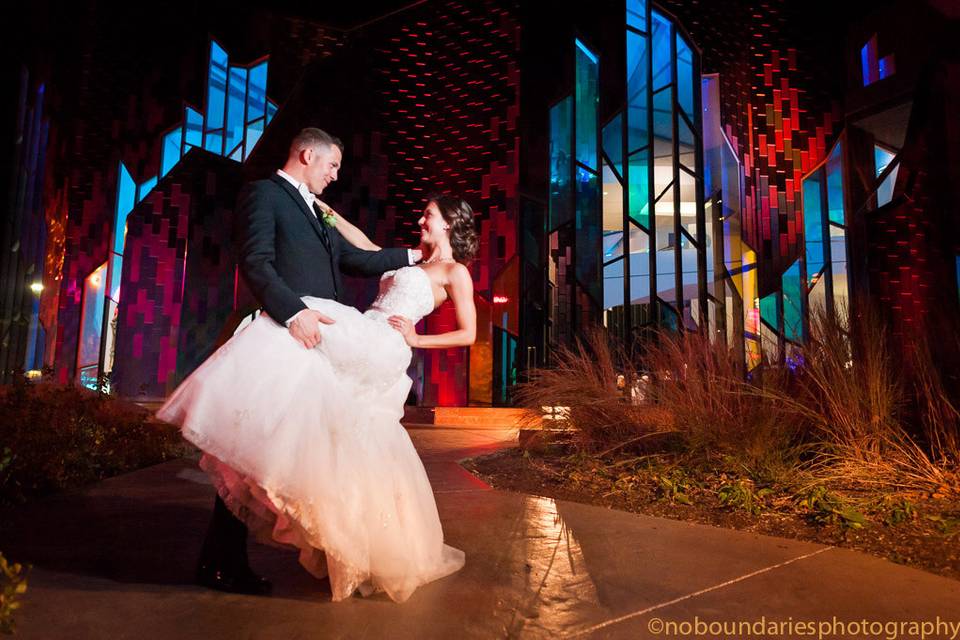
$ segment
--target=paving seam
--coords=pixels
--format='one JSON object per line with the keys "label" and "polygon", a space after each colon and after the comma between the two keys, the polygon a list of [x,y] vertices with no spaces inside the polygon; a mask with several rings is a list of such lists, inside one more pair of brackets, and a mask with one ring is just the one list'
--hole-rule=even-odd
{"label": "paving seam", "polygon": [[653,611],[724,587],[750,578],[777,568],[782,567],[800,560],[806,559],[835,548],[831,545],[817,550],[749,573],[668,601],[657,604],[650,607],[608,620],[562,637],[570,638],[581,636],[648,613]]}

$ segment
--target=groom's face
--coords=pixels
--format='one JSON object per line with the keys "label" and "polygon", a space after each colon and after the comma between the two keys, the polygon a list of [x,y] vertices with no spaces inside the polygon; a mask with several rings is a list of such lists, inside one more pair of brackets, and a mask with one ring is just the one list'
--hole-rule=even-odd
{"label": "groom's face", "polygon": [[337,180],[338,174],[342,159],[341,149],[334,145],[329,146],[321,145],[305,152],[306,165],[304,181],[312,193],[320,195],[329,184]]}

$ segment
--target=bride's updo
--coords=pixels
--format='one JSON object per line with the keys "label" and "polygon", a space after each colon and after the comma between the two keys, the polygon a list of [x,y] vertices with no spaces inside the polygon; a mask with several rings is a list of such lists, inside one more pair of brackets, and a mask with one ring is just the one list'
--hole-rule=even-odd
{"label": "bride's updo", "polygon": [[474,214],[470,205],[460,197],[446,194],[435,194],[428,197],[428,205],[431,201],[436,205],[443,218],[450,226],[448,233],[454,259],[463,264],[469,264],[475,256],[479,247],[478,238],[473,219]]}

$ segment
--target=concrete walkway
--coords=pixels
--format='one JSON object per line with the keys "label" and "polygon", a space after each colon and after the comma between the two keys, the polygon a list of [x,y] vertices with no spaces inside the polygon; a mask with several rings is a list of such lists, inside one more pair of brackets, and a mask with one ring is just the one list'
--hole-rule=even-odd
{"label": "concrete walkway", "polygon": [[[292,552],[251,544],[252,565],[274,582],[275,594],[267,599],[208,591],[191,583],[192,571],[214,492],[192,460],[175,461],[106,481],[79,493],[55,497],[0,515],[0,549],[10,558],[34,564],[24,605],[18,617],[18,639],[134,639],[505,638],[595,637],[600,638],[696,637],[696,629],[669,624],[752,623],[781,624],[780,631],[765,636],[702,626],[700,637],[819,637],[844,637],[837,620],[889,625],[900,621],[930,624],[926,637],[960,639],[960,613],[960,583],[848,550],[494,490],[464,471],[455,461],[514,444],[514,429],[430,427],[410,430],[434,486],[447,541],[466,552],[467,564],[459,573],[420,588],[406,603],[397,605],[381,595],[331,604],[328,582],[315,580],[300,569]],[[874,636],[845,631],[848,637],[920,637],[907,627],[873,626]]]}

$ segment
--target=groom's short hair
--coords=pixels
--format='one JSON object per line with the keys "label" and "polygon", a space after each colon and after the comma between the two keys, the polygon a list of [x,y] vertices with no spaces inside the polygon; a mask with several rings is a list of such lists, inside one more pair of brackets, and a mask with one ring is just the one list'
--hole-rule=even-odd
{"label": "groom's short hair", "polygon": [[337,146],[343,154],[344,146],[340,139],[318,128],[312,127],[308,127],[303,129],[294,137],[289,150],[290,155],[298,154],[301,150],[309,148],[315,148],[321,146],[331,147]]}

